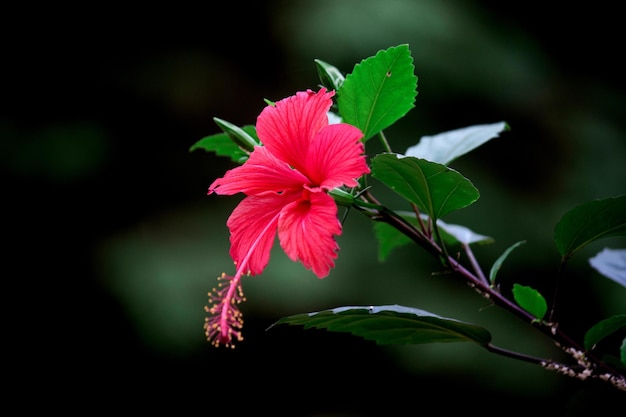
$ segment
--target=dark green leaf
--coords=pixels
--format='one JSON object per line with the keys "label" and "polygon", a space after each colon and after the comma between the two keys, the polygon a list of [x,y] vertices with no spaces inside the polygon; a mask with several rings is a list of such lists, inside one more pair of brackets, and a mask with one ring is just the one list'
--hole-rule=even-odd
{"label": "dark green leaf", "polygon": [[397,121],[413,108],[417,92],[417,77],[414,73],[414,64],[407,44],[405,44],[379,51],[375,56],[363,60],[355,66],[352,73],[347,75],[341,87],[337,93],[337,101],[340,115],[344,122],[358,127],[364,134],[363,142]]}
{"label": "dark green leaf", "polygon": [[374,225],[374,230],[378,244],[378,261],[383,262],[386,260],[393,249],[406,245],[412,242],[410,238],[389,224],[382,222],[376,222]]}
{"label": "dark green leaf", "polygon": [[613,197],[600,200],[594,200],[580,205],[569,211],[563,216],[555,227],[554,239],[557,249],[565,261],[572,256],[579,250],[591,242],[604,238],[618,236],[626,236],[626,194],[618,197]]}
{"label": "dark green leaf", "polygon": [[385,306],[348,306],[317,312],[299,314],[282,318],[269,328],[279,324],[300,325],[307,329],[312,328],[325,329],[329,331],[349,333],[375,342],[380,345],[389,344],[412,344],[466,342],[473,342],[484,347],[491,342],[491,334],[487,330],[480,326],[438,316],[422,310],[395,305]]}
{"label": "dark green leaf", "polygon": [[617,370],[626,371],[626,362],[624,354],[626,353],[624,349],[626,341],[626,338],[623,339],[619,354],[620,356],[609,354],[604,354],[601,359],[603,363]]}
{"label": "dark green leaf", "polygon": [[317,59],[313,61],[315,61],[319,77],[322,85],[326,87],[331,90],[339,90],[343,83],[345,79],[344,75],[335,67],[321,60]]}
{"label": "dark green leaf", "polygon": [[372,175],[391,189],[409,201],[415,204],[424,213],[436,220],[451,212],[469,205],[476,201],[479,197],[479,193],[472,183],[456,171],[444,165],[412,157],[399,157],[395,154],[382,154],[373,158],[371,162]]}
{"label": "dark green leaf", "polygon": [[622,314],[620,315],[616,315],[600,321],[590,328],[586,333],[584,337],[584,346],[586,350],[590,350],[603,339],[621,329],[626,329],[626,314]]}
{"label": "dark green leaf", "polygon": [[512,290],[515,301],[525,310],[534,316],[539,320],[543,319],[547,311],[547,304],[544,297],[536,290],[528,286],[524,286],[519,284],[514,284]]}
{"label": "dark green leaf", "polygon": [[408,148],[404,155],[408,156],[412,156],[447,165],[457,158],[467,153],[499,135],[503,131],[510,128],[504,121],[497,123],[471,126],[442,133],[432,136],[423,136],[418,143],[418,144]]}
{"label": "dark green leaf", "polygon": [[500,257],[496,260],[491,268],[489,276],[491,284],[495,283],[495,280],[497,273],[500,269],[503,263],[510,253],[516,248],[521,245],[525,243],[525,241],[518,241],[507,249]]}

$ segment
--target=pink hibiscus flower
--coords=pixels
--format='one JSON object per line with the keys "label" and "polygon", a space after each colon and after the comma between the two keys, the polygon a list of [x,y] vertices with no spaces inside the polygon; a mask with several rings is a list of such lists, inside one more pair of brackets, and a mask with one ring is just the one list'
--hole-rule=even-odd
{"label": "pink hibiscus flower", "polygon": [[205,321],[206,336],[213,344],[231,346],[233,338],[241,339],[242,318],[237,306],[244,299],[241,287],[241,276],[261,274],[269,261],[271,249],[277,234],[281,246],[290,259],[300,262],[320,278],[326,277],[332,268],[339,248],[334,237],[342,233],[335,200],[326,192],[340,186],[356,187],[358,177],[370,172],[364,153],[363,134],[358,128],[347,124],[328,124],[328,114],[334,93],[323,88],[318,93],[308,90],[276,102],[274,106],[267,106],[258,117],[256,127],[258,137],[264,146],[256,146],[244,164],[229,171],[210,185],[208,194],[232,195],[240,192],[247,195],[233,211],[227,222],[230,233],[230,254],[236,266],[236,276],[222,275],[219,290],[215,290],[208,296],[213,306],[206,309],[212,316]]}

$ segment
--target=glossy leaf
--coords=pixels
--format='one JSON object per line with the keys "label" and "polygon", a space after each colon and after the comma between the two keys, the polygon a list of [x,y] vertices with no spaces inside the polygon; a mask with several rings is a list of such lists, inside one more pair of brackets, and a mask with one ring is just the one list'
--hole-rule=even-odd
{"label": "glossy leaf", "polygon": [[594,200],[580,205],[569,211],[563,216],[555,227],[554,238],[557,249],[565,261],[582,248],[592,242],[604,238],[618,236],[626,236],[626,195],[599,200]]}
{"label": "glossy leaf", "polygon": [[250,152],[254,151],[254,147],[262,144],[256,135],[256,128],[252,129],[243,129],[227,121],[214,117],[214,120],[235,144],[245,151]]}
{"label": "glossy leaf", "polygon": [[316,65],[317,71],[322,85],[332,90],[338,90],[342,85],[345,79],[344,75],[335,67],[321,60],[317,59],[313,61],[317,64]]}
{"label": "glossy leaf", "polygon": [[363,141],[366,141],[404,116],[407,112],[413,108],[417,92],[417,77],[414,73],[414,66],[408,45],[404,44],[380,51],[374,56],[361,61],[345,79],[337,93],[337,102],[340,115],[344,122],[357,126],[364,134]]}
{"label": "glossy leaf", "polygon": [[499,271],[503,263],[510,253],[516,248],[525,243],[525,241],[518,241],[507,249],[493,264],[490,271],[489,278],[491,284],[495,283],[495,279],[498,271]]}
{"label": "glossy leaf", "polygon": [[613,249],[605,248],[589,260],[590,265],[601,274],[623,286],[626,287],[626,249]]}
{"label": "glossy leaf", "polygon": [[603,339],[621,329],[626,329],[626,314],[622,314],[620,315],[616,315],[603,320],[597,323],[587,331],[584,337],[584,346],[586,350],[590,350]]}
{"label": "glossy leaf", "polygon": [[436,220],[449,213],[474,203],[479,197],[479,193],[472,183],[458,172],[444,165],[413,157],[405,157],[394,154],[381,154],[371,159],[372,176],[379,180],[404,198],[418,206],[421,212]]}
{"label": "glossy leaf", "polygon": [[279,324],[300,325],[307,329],[311,328],[324,329],[335,332],[349,333],[375,342],[380,345],[391,344],[412,344],[466,342],[473,342],[484,347],[491,342],[491,334],[484,328],[476,325],[438,316],[422,310],[396,305],[386,305],[384,306],[349,306],[316,312],[299,314],[282,318],[269,328]]}
{"label": "glossy leaf", "polygon": [[497,122],[499,123],[477,125],[440,133],[432,136],[423,136],[417,144],[408,148],[404,155],[420,158],[447,165],[452,161],[476,148],[490,140],[499,136],[500,133],[510,128],[505,122]]}
{"label": "glossy leaf", "polygon": [[536,290],[528,286],[518,284],[514,284],[512,290],[514,298],[518,305],[531,314],[539,320],[543,319],[547,311],[547,304],[544,297]]}

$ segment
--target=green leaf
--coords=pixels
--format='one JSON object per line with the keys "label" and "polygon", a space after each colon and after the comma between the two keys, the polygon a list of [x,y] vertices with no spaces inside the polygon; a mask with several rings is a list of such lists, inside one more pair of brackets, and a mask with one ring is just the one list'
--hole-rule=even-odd
{"label": "green leaf", "polygon": [[341,87],[337,92],[337,102],[340,115],[344,122],[360,128],[364,135],[363,141],[366,141],[401,118],[413,108],[417,92],[417,77],[414,73],[414,64],[408,46],[405,44],[380,51],[374,56],[363,60],[353,68],[353,72],[347,75]]}
{"label": "green leaf", "polygon": [[[389,224],[382,222],[375,222],[374,229],[378,244],[378,261],[383,262],[386,260],[393,249],[411,243],[411,239]],[[441,235],[444,242],[447,246],[451,246],[461,244],[470,245],[475,243],[482,244],[493,243],[493,238],[478,234],[463,226],[452,224],[447,224],[441,220],[437,220],[437,224],[441,231]],[[415,213],[407,212],[396,212],[404,219],[419,229],[419,225]],[[428,216],[422,215],[423,222],[428,222]]]}
{"label": "green leaf", "polygon": [[519,284],[514,284],[512,290],[515,301],[525,310],[534,316],[539,320],[543,319],[547,311],[547,304],[544,297],[536,290],[528,286],[524,286]]}
{"label": "green leaf", "polygon": [[224,120],[214,117],[214,120],[235,144],[245,151],[252,152],[255,146],[257,146],[261,144],[256,134],[256,128],[250,129],[243,129]]}
{"label": "green leaf", "polygon": [[436,220],[451,212],[474,203],[479,197],[479,193],[472,183],[456,171],[444,165],[412,157],[403,157],[396,154],[379,154],[371,160],[372,175],[388,187],[409,201],[418,206],[421,211]]}
{"label": "green leaf", "polygon": [[584,337],[584,346],[586,350],[590,350],[603,339],[617,331],[626,328],[626,314],[622,314],[620,315],[616,315],[600,321],[591,327],[586,333]]}
{"label": "green leaf", "polygon": [[589,260],[590,265],[600,273],[610,279],[625,287],[626,287],[626,249],[613,249],[605,248]]}
{"label": "green leaf", "polygon": [[343,83],[345,79],[344,75],[335,67],[321,60],[317,59],[313,61],[317,64],[316,65],[318,74],[322,85],[332,90],[339,90]]}
{"label": "green leaf", "polygon": [[491,268],[489,276],[490,278],[490,284],[494,284],[497,273],[500,269],[504,261],[513,250],[526,242],[527,241],[518,241],[507,249],[494,263]]}
{"label": "green leaf", "polygon": [[467,153],[494,138],[498,137],[501,132],[509,130],[509,126],[504,122],[471,126],[442,133],[432,136],[423,136],[417,144],[408,148],[404,155],[408,156],[412,156],[447,165],[457,158]]}
{"label": "green leaf", "polygon": [[208,152],[214,152],[216,155],[228,157],[233,161],[239,164],[243,163],[248,159],[249,154],[236,145],[225,133],[219,133],[202,138],[191,147],[190,152],[199,149],[203,149]]}
{"label": "green leaf", "polygon": [[619,236],[626,236],[626,194],[622,196],[590,201],[576,207],[569,211],[563,216],[555,227],[554,239],[557,248],[564,261],[568,259],[585,246],[592,242],[603,238]]}
{"label": "green leaf", "polygon": [[[413,243],[413,240],[396,228],[384,222],[377,222],[373,224],[375,234],[378,244],[378,262],[385,262],[394,249]],[[418,227],[415,218],[411,219],[407,219],[409,223],[413,223],[415,227]]]}
{"label": "green leaf", "polygon": [[214,152],[216,155],[228,157],[233,161],[239,164],[244,163],[248,158],[254,144],[260,144],[256,134],[256,127],[251,125],[240,128],[218,118],[214,118],[217,124],[221,127],[224,132],[207,136],[201,139],[191,146],[189,150],[193,151],[198,149],[202,149],[208,152]]}
{"label": "green leaf", "polygon": [[383,222],[377,222],[373,225],[378,244],[378,258],[379,262],[383,262],[387,260],[393,249],[406,245],[412,242],[412,241],[409,237],[402,233],[392,226]]}
{"label": "green leaf", "polygon": [[384,306],[349,306],[316,312],[299,314],[282,318],[269,328],[279,324],[300,325],[305,329],[314,328],[337,332],[349,333],[375,342],[380,345],[391,344],[412,344],[466,342],[472,342],[485,347],[491,342],[491,334],[484,328],[476,325],[438,316],[422,310],[396,305]]}

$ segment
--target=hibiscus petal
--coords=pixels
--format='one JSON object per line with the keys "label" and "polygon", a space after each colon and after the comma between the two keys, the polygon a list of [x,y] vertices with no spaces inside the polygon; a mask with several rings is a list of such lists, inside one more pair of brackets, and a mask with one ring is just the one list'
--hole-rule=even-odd
{"label": "hibiscus petal", "polygon": [[280,215],[278,226],[278,235],[281,246],[290,259],[301,262],[306,268],[311,270],[320,278],[326,277],[334,265],[334,260],[337,256],[338,247],[334,235],[341,235],[341,225],[337,217],[337,206],[333,199],[323,192],[310,192],[310,199],[302,199],[285,206]]}
{"label": "hibiscus petal", "polygon": [[275,103],[275,106],[269,106],[263,109],[257,120],[256,127],[258,136],[261,141],[270,151],[274,155],[296,169],[302,171],[310,143],[314,136],[324,127],[328,125],[328,118],[327,113],[332,104],[333,91],[328,92],[323,87],[318,93],[308,90],[304,92],[298,92],[293,96],[288,97]]}
{"label": "hibiscus petal", "polygon": [[269,191],[276,192],[283,192],[301,189],[303,184],[310,182],[305,176],[291,168],[284,162],[276,158],[264,146],[257,146],[251,154],[248,160],[242,165],[227,171],[223,177],[216,180],[210,185],[208,194],[215,193],[222,195],[231,195],[240,192],[250,195],[261,193]]}
{"label": "hibiscus petal", "polygon": [[260,196],[249,196],[243,199],[233,211],[227,221],[227,225],[230,231],[230,255],[236,264],[238,269],[242,266],[253,275],[260,275],[269,262],[270,254],[275,238],[280,211],[288,204],[300,198],[301,193],[293,193],[289,194],[268,194]]}
{"label": "hibiscus petal", "polygon": [[360,139],[364,136],[360,129],[348,124],[334,124],[326,127],[317,134],[311,144],[306,160],[306,167],[303,173],[316,184],[328,190],[343,185],[352,187],[358,185],[356,179],[362,175],[370,172],[364,154],[364,146]]}

